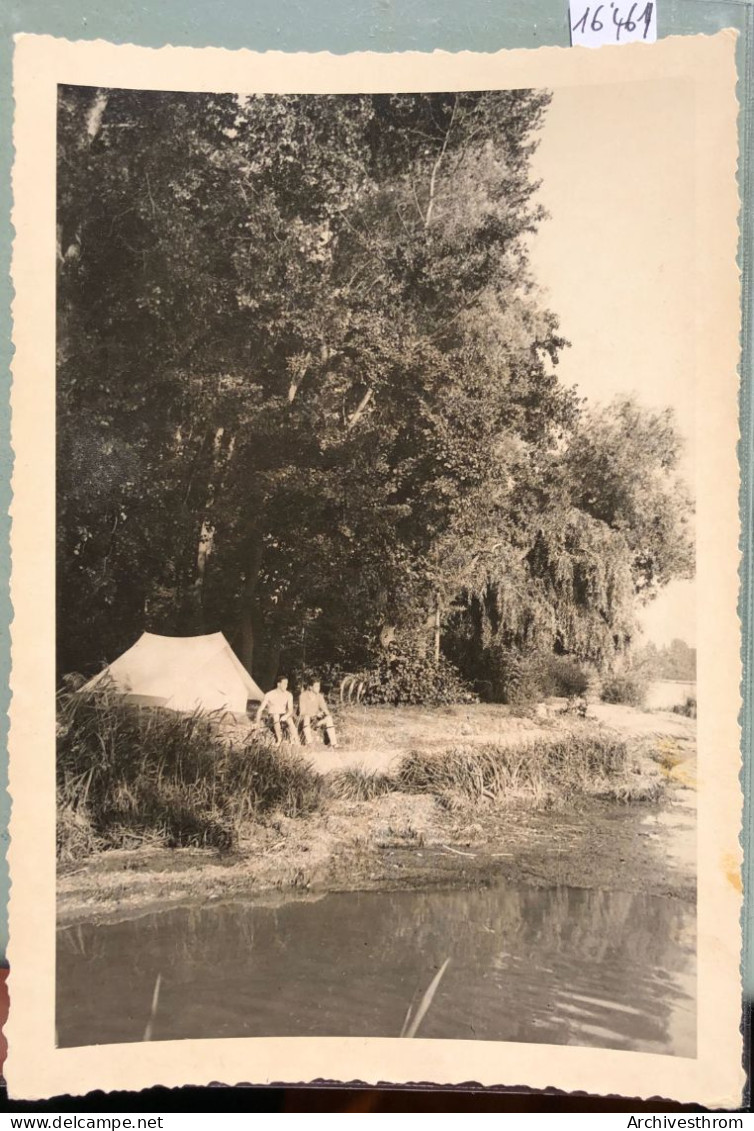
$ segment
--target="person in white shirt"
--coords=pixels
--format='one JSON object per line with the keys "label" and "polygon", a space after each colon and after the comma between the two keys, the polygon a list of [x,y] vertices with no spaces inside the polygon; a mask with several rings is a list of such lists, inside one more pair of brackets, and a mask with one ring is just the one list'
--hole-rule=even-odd
{"label": "person in white shirt", "polygon": [[277,681],[276,687],[265,695],[257,711],[255,721],[257,727],[265,710],[270,714],[276,739],[276,745],[280,745],[283,740],[283,728],[285,728],[287,740],[293,744],[298,745],[299,741],[294,711],[293,697],[288,690],[288,679],[281,676]]}
{"label": "person in white shirt", "polygon": [[301,720],[304,744],[309,745],[313,741],[312,730],[312,720],[316,727],[324,727],[329,745],[334,749],[338,745],[333,718],[331,714],[326,700],[320,689],[320,682],[315,680],[300,693],[299,700],[299,713]]}

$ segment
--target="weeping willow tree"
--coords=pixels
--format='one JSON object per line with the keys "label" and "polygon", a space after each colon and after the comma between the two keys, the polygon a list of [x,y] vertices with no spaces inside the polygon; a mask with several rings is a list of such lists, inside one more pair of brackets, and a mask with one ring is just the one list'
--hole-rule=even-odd
{"label": "weeping willow tree", "polygon": [[530,651],[567,653],[602,665],[629,645],[635,631],[634,583],[629,566],[626,541],[623,535],[573,508],[564,517],[563,524],[539,528],[531,551],[523,557],[500,553],[493,556],[459,594],[449,621],[449,633],[466,637],[470,643],[486,651],[496,645],[524,653]]}
{"label": "weeping willow tree", "polygon": [[547,452],[520,443],[498,446],[502,459],[491,461],[489,482],[469,497],[438,554],[445,564],[446,651],[468,677],[485,683],[499,655],[566,654],[606,669],[627,655],[636,636],[638,611],[672,579],[693,573],[692,502],[678,470],[681,442],[670,411],[655,413],[624,397],[606,408],[583,411],[568,435]]}

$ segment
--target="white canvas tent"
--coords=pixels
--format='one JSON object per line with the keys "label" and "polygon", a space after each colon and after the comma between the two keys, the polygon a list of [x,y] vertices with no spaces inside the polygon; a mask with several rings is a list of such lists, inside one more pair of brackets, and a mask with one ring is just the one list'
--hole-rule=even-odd
{"label": "white canvas tent", "polygon": [[235,655],[222,633],[190,637],[167,637],[145,632],[132,647],[86,684],[82,690],[92,689],[106,679],[112,680],[114,687],[134,701],[146,705],[161,706],[178,711],[206,711],[225,710],[239,715],[245,713],[248,700],[262,700],[263,693]]}

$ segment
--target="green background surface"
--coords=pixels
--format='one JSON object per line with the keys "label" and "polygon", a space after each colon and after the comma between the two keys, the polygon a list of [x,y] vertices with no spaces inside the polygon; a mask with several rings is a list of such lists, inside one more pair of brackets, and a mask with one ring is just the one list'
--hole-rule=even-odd
{"label": "green background surface", "polygon": [[[128,0],[22,0],[4,7],[0,20],[0,203],[3,221],[0,235],[0,611],[0,742],[6,750],[10,624],[12,617],[7,588],[9,565],[7,513],[12,465],[8,406],[11,321],[10,255],[12,236],[10,224],[12,141],[12,37],[18,32],[46,34],[73,39],[99,39],[157,47],[167,44],[265,50],[346,52],[361,50],[384,52],[433,49],[491,51],[512,47],[569,46],[568,0],[271,0],[149,0],[144,4]],[[752,675],[754,671],[752,548],[752,451],[754,438],[751,410],[752,361],[750,335],[752,306],[751,281],[752,228],[751,159],[752,35],[754,31],[754,0],[658,0],[658,37],[676,34],[711,33],[729,26],[740,30],[739,50],[742,156],[740,169],[744,324],[741,407],[742,516],[744,521],[741,613],[744,629],[744,645],[743,780],[746,794],[745,847],[751,822]],[[751,945],[752,903],[747,899],[744,968],[747,993],[754,997],[754,958]],[[8,878],[4,860],[0,864],[0,956],[6,954]],[[8,839],[7,765],[4,757],[0,770],[0,820],[3,855]],[[754,876],[751,855],[747,850],[746,873],[750,892]]]}

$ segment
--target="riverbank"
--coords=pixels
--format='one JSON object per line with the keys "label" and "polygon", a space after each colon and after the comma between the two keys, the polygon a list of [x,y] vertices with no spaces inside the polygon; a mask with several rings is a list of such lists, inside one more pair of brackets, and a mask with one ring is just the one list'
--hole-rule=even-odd
{"label": "riverbank", "polygon": [[[304,752],[325,783],[319,809],[304,817],[267,816],[245,826],[233,854],[206,849],[167,849],[153,845],[108,851],[60,868],[58,887],[59,920],[62,924],[107,919],[180,903],[224,900],[264,894],[266,898],[332,891],[419,889],[511,881],[544,887],[563,885],[668,895],[691,901],[695,895],[695,723],[667,712],[643,712],[629,707],[594,705],[584,721],[562,712],[562,705],[554,704],[529,718],[514,717],[507,709],[490,706],[431,709],[352,708],[341,714],[342,748],[313,747]],[[606,791],[563,799],[551,792],[540,797],[523,795],[471,805],[423,792],[387,791],[365,799],[343,796],[343,772],[368,795],[370,775],[390,775],[411,750],[429,759],[440,756],[453,740],[470,749],[492,743],[536,750],[574,735],[625,739],[631,750],[624,775]]]}

